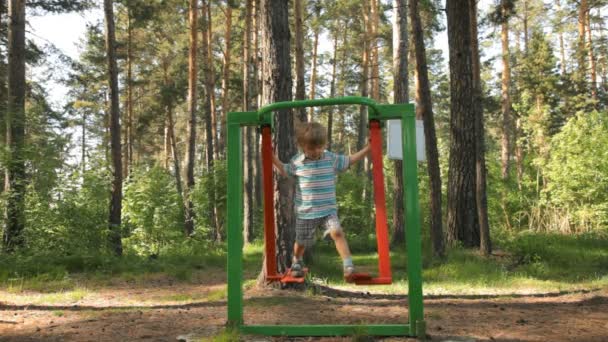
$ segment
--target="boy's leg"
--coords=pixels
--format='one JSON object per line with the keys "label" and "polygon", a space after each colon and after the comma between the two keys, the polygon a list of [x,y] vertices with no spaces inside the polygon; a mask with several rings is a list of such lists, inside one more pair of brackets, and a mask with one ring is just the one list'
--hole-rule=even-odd
{"label": "boy's leg", "polygon": [[305,246],[298,244],[298,242],[295,242],[294,245],[294,253],[293,251],[294,259],[300,260],[301,258],[302,260],[305,250]]}
{"label": "boy's leg", "polygon": [[309,220],[296,218],[296,241],[294,244],[293,260],[291,270],[291,275],[295,277],[301,277],[304,275],[303,268],[303,257],[305,250],[305,248],[312,245],[314,241],[314,232],[317,225],[318,227],[318,220],[314,219]]}
{"label": "boy's leg", "polygon": [[352,274],[354,273],[354,265],[352,260],[352,256],[346,239],[343,231],[340,225],[337,215],[329,215],[325,223],[326,229],[326,234],[330,234],[331,237],[334,241],[337,250],[339,254],[343,261],[343,265],[344,275],[347,281],[351,281]]}

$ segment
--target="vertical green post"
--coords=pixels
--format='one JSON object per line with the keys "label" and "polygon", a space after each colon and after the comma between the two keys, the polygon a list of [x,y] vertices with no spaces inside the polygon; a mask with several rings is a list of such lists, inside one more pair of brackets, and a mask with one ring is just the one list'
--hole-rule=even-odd
{"label": "vertical green post", "polygon": [[410,111],[403,113],[401,122],[402,132],[403,172],[403,176],[405,192],[404,201],[406,216],[406,228],[408,289],[410,329],[410,333],[417,336],[424,336],[423,302],[422,289],[422,271],[421,248],[420,223],[420,211],[418,197],[417,163],[416,148],[415,113]]}
{"label": "vertical green post", "polygon": [[230,215],[227,215],[227,232],[228,242],[227,265],[227,276],[228,320],[228,324],[239,326],[243,323],[243,316],[242,269],[243,237],[242,233],[243,217],[243,205],[242,196],[243,186],[242,182],[243,176],[241,132],[239,123],[228,120],[227,137],[227,164],[228,168],[227,173],[227,207],[230,208]]}

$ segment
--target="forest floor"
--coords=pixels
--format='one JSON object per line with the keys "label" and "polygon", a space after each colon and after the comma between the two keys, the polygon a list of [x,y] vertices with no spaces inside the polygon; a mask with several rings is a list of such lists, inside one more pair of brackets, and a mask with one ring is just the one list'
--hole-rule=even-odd
{"label": "forest floor", "polygon": [[[177,341],[179,337],[187,341],[212,340],[227,340],[236,339],[233,335],[222,333],[226,319],[225,274],[221,271],[198,276],[190,281],[179,281],[163,275],[149,275],[140,279],[115,279],[103,284],[89,285],[57,293],[46,293],[23,290],[0,289],[0,341]],[[565,293],[494,295],[426,296],[424,300],[428,339],[435,341],[608,341],[608,288]],[[248,286],[245,295],[244,315],[246,324],[347,324],[402,323],[407,322],[407,300],[406,296],[374,293],[371,288],[339,287],[316,287],[317,291],[298,291]],[[267,341],[348,341],[353,338],[276,338],[240,336],[240,340]],[[407,338],[386,338],[385,341],[415,341]]]}

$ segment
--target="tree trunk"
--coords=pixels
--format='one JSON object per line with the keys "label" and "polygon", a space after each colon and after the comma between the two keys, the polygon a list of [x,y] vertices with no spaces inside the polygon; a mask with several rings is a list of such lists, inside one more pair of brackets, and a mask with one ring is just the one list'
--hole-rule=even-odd
{"label": "tree trunk", "polygon": [[82,115],[82,128],[81,135],[82,133],[81,142],[82,146],[81,157],[81,165],[82,179],[84,179],[84,175],[86,171],[86,118],[87,120],[86,110],[83,110]]}
{"label": "tree trunk", "polygon": [[[187,213],[187,207],[184,198],[184,194],[182,184],[180,161],[179,153],[175,136],[174,122],[173,117],[173,111],[174,107],[172,97],[167,97],[163,104],[166,110],[166,115],[165,119],[166,125],[165,129],[166,139],[165,144],[166,154],[170,153],[173,160],[174,173],[175,173],[176,188],[180,201],[181,210],[185,218]],[[169,58],[163,59],[163,73],[164,85],[168,88],[172,86],[170,81],[168,72],[170,63]],[[169,157],[168,154],[165,158],[165,163],[168,163]],[[165,169],[168,169],[168,165],[166,165]]]}
{"label": "tree trunk", "polygon": [[422,118],[424,126],[425,141],[430,193],[430,232],[434,255],[441,258],[445,255],[445,251],[442,221],[442,211],[441,178],[439,160],[432,102],[424,42],[424,36],[418,6],[418,0],[410,0],[409,8],[415,51],[416,67],[415,71],[416,81],[416,101],[418,105],[416,111],[416,116]]}
{"label": "tree trunk", "polygon": [[[347,45],[348,34],[349,30],[343,30],[342,45],[342,56],[340,62],[340,88],[337,93],[341,96],[346,96],[346,75]],[[344,131],[346,126],[346,116],[342,110],[339,114],[340,119],[337,121],[340,123],[340,127],[338,130],[338,144],[344,151],[345,145],[344,141],[345,137]],[[348,19],[344,19],[344,27],[348,27],[350,20]]]}
{"label": "tree trunk", "polygon": [[104,7],[106,26],[106,45],[109,79],[110,101],[110,139],[112,163],[112,185],[109,216],[109,244],[115,255],[122,256],[121,228],[122,190],[122,164],[121,153],[119,97],[118,88],[118,72],[116,60],[115,34],[113,8],[113,4],[111,0],[104,0]]}
{"label": "tree trunk", "polygon": [[[502,19],[501,28],[502,60],[503,68],[501,82],[502,80],[501,87],[502,127],[502,132],[501,143],[502,147],[501,160],[502,165],[501,170],[502,179],[507,180],[509,172],[510,156],[511,116],[511,106],[509,93],[510,81],[510,65],[509,60],[510,56],[509,47],[509,25],[507,15],[507,0],[502,0],[501,5]],[[476,39],[476,37],[472,37],[472,39]]]}
{"label": "tree trunk", "polygon": [[[369,36],[370,24],[369,13],[367,4],[367,0],[362,2],[363,20],[363,38],[362,61],[361,71],[362,71],[360,82],[360,92],[362,97],[368,97],[369,65]],[[359,134],[357,140],[357,150],[362,149],[367,140],[366,130],[367,122],[367,106],[360,106],[359,114],[358,129]],[[359,175],[362,172],[364,163],[358,163],[356,166],[356,171]]]}
{"label": "tree trunk", "polygon": [[[334,42],[333,46],[334,46],[332,57],[332,69],[330,89],[330,97],[333,98],[336,96],[336,75],[337,63],[338,41],[338,36],[337,31],[334,37]],[[332,149],[332,136],[334,116],[334,106],[329,108],[328,113],[327,132],[328,136],[327,141],[327,149],[330,150]]]}
{"label": "tree trunk", "polygon": [[[244,174],[244,197],[244,207],[243,242],[248,243],[253,240],[253,214],[254,210],[253,201],[253,177],[252,166],[255,161],[253,159],[253,144],[252,127],[246,127],[244,131]],[[249,81],[252,63],[251,58],[251,40],[253,0],[246,0],[245,25],[243,40],[243,107],[243,111],[249,111],[251,106],[250,103],[251,86]]]}
{"label": "tree trunk", "polygon": [[[303,5],[302,0],[294,0],[295,32],[295,58],[296,68],[295,72],[296,80],[296,87],[295,100],[305,100],[305,81],[304,76],[305,74],[304,49],[303,17]],[[307,119],[305,107],[295,109],[296,118],[301,122],[306,122]]]}
{"label": "tree trunk", "polygon": [[590,8],[587,9],[586,18],[587,25],[588,43],[587,47],[589,54],[589,59],[591,78],[591,96],[594,103],[594,107],[597,108],[597,103],[598,99],[597,94],[597,74],[596,63],[594,55],[593,43],[592,36],[590,14]]}
{"label": "tree trunk", "polygon": [[[313,54],[312,52],[312,73],[310,83],[310,94],[309,98],[314,99],[316,95],[316,89],[317,67],[317,58],[320,28],[317,25],[314,29]],[[314,107],[310,107],[308,115],[308,121],[313,121]],[[316,14],[317,19],[320,15],[320,8]]]}
{"label": "tree trunk", "polygon": [[[253,102],[253,109],[259,108],[261,101],[262,88],[261,77],[261,59],[259,55],[259,49],[260,17],[260,5],[259,0],[254,0],[254,13],[253,17],[254,21],[253,26],[253,69],[253,89],[255,93],[252,95],[255,100]],[[259,208],[262,204],[261,179],[259,170],[261,169],[260,146],[259,135],[252,131],[253,153],[255,157],[252,164],[253,178],[253,191],[254,207]]]}
{"label": "tree trunk", "polygon": [[25,70],[25,0],[9,0],[8,13],[8,85],[6,119],[6,145],[8,152],[5,174],[5,191],[7,197],[5,211],[5,227],[3,237],[4,250],[10,253],[23,246],[24,240],[22,235],[25,228],[25,219],[24,212],[26,183],[24,142],[25,138],[25,101],[26,93]]}
{"label": "tree trunk", "polygon": [[524,154],[523,149],[522,142],[518,142],[518,137],[523,135],[521,125],[521,119],[517,118],[515,121],[514,137],[514,141],[515,159],[517,170],[517,184],[520,191],[522,190],[523,170],[523,162]]}
{"label": "tree trunk", "polygon": [[[559,31],[558,29],[559,41],[560,56],[561,72],[562,76],[566,76],[566,62],[565,51],[564,40],[563,29],[560,27]],[[560,13],[560,18],[563,18],[562,11],[561,2],[562,1],[558,0],[556,2],[557,12]]]}
{"label": "tree trunk", "polygon": [[[408,94],[409,90],[408,75],[408,47],[407,0],[393,0],[393,53],[394,98],[394,103],[408,103],[409,99]],[[403,202],[403,160],[395,160],[393,163],[393,184],[394,188],[393,207],[393,232],[391,242],[392,247],[402,244],[405,240],[405,226]]]}
{"label": "tree trunk", "polygon": [[586,16],[588,8],[587,0],[580,0],[578,18],[578,49],[577,54],[578,58],[578,74],[576,80],[579,84],[579,92],[581,93],[586,92],[586,82],[587,68],[585,60],[586,58],[586,37],[585,39]]}
{"label": "tree trunk", "polygon": [[475,116],[473,102],[474,90],[473,86],[470,14],[469,0],[451,0],[446,2],[447,11],[450,77],[450,123],[451,139],[449,160],[447,218],[448,229],[447,234],[448,243],[454,245],[459,240],[467,247],[479,246],[479,228],[476,204],[475,183],[476,168]]}
{"label": "tree trunk", "polygon": [[132,33],[131,14],[128,9],[127,18],[127,30],[128,34],[127,43],[127,115],[126,139],[125,161],[124,170],[125,179],[129,176],[132,167],[133,157],[133,97],[132,92],[133,88],[132,73]]}
{"label": "tree trunk", "polygon": [[206,23],[203,34],[203,51],[204,55],[202,59],[206,61],[204,68],[205,68],[205,83],[210,111],[209,113],[210,117],[211,134],[213,138],[213,159],[215,160],[219,159],[220,153],[217,130],[217,119],[215,97],[215,70],[213,62],[213,53],[212,49],[213,35],[213,30],[211,10],[211,4],[210,0],[203,0],[203,4],[207,4],[203,8],[205,20],[203,21]]}
{"label": "tree trunk", "polygon": [[229,111],[229,87],[230,77],[231,47],[232,17],[232,9],[230,0],[228,0],[225,12],[226,14],[225,32],[224,36],[225,48],[223,56],[223,61],[222,90],[222,102],[221,121],[220,142],[218,147],[220,155],[225,155],[226,127],[226,118]]}
{"label": "tree trunk", "polygon": [[214,136],[215,132],[214,125],[214,118],[212,100],[213,87],[211,81],[212,65],[209,64],[210,60],[208,53],[209,49],[209,38],[208,40],[209,23],[207,20],[207,16],[208,0],[203,0],[202,3],[201,23],[202,27],[201,52],[201,58],[204,62],[201,66],[203,70],[205,91],[206,95],[203,104],[204,108],[206,148],[206,167],[208,172],[211,172],[213,168],[213,161],[215,157],[215,141]]}
{"label": "tree trunk", "polygon": [[480,247],[482,254],[487,256],[491,254],[491,243],[488,218],[487,207],[486,179],[484,125],[483,116],[482,91],[480,73],[480,60],[478,44],[477,19],[477,0],[469,0],[470,8],[471,49],[472,55],[473,105],[474,113],[475,139],[476,169],[476,180],[475,184],[477,212],[478,216]]}
{"label": "tree trunk", "polygon": [[189,37],[189,57],[188,80],[188,113],[189,117],[188,126],[188,142],[187,155],[186,178],[186,189],[185,198],[186,204],[185,227],[185,235],[188,237],[192,235],[194,231],[194,216],[195,216],[193,203],[190,197],[194,188],[194,171],[196,140],[196,126],[197,104],[197,41],[196,37],[198,16],[197,0],[189,0],[189,24],[190,28]]}
{"label": "tree trunk", "polygon": [[162,162],[163,167],[165,170],[169,170],[169,160],[171,151],[169,133],[169,124],[167,119],[165,117],[164,125],[164,129],[163,150],[163,157]]}
{"label": "tree trunk", "polygon": [[206,167],[208,175],[213,178],[212,186],[208,190],[208,196],[213,199],[214,204],[212,211],[208,214],[211,215],[210,220],[217,232],[220,228],[220,224],[218,221],[214,165],[214,160],[218,159],[217,150],[217,138],[216,131],[215,110],[214,81],[212,59],[209,54],[211,49],[210,44],[211,28],[208,14],[210,10],[210,4],[207,0],[203,0],[201,12],[202,34],[202,46],[201,48],[202,60],[206,62],[202,65],[204,77],[203,83],[204,83],[206,95],[203,103],[205,116],[206,160]]}
{"label": "tree trunk", "polygon": [[[288,2],[280,0],[260,0],[261,9],[263,58],[264,67],[263,78],[263,100],[265,104],[281,101],[287,101],[292,99],[292,85],[290,59],[290,38],[288,18]],[[289,265],[291,261],[294,238],[294,228],[295,217],[293,208],[294,188],[293,183],[283,178],[275,177],[274,197],[275,201],[277,240],[276,256],[264,256],[277,258],[278,272],[284,272]],[[288,110],[278,112],[275,116],[275,131],[273,143],[280,159],[284,161],[288,160],[296,151],[294,139],[293,117]]]}
{"label": "tree trunk", "polygon": [[371,68],[371,97],[376,100],[380,100],[379,83],[379,50],[378,37],[379,15],[378,0],[370,0],[370,29],[371,27],[370,36],[371,36],[370,40],[371,54],[370,58]]}
{"label": "tree trunk", "polygon": [[[6,142],[6,137],[7,129],[6,122],[7,116],[6,112],[7,98],[7,70],[6,57],[1,49],[0,52],[0,145],[3,149]],[[0,0],[0,27],[4,28],[6,23],[1,20],[7,15],[6,0]],[[6,30],[0,30],[0,40],[7,41]],[[7,173],[5,169],[6,165],[0,165],[0,173],[3,174]],[[0,192],[4,192],[4,187],[0,187]]]}

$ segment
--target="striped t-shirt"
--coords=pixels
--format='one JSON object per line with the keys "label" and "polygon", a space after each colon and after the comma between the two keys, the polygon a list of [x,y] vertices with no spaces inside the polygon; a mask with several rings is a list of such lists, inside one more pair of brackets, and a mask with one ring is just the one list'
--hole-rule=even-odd
{"label": "striped t-shirt", "polygon": [[290,162],[283,165],[288,175],[296,178],[296,185],[295,204],[297,217],[301,219],[313,219],[337,213],[336,194],[336,173],[346,170],[349,166],[349,156],[336,154],[326,150],[318,160],[312,160],[307,158],[301,153],[293,157]]}

